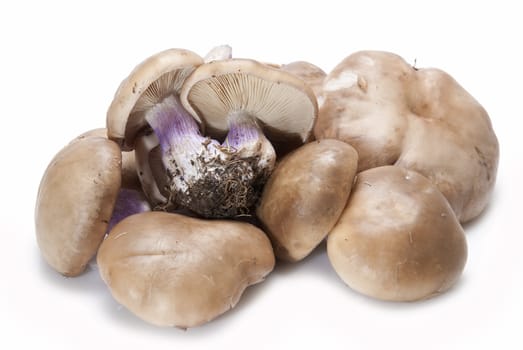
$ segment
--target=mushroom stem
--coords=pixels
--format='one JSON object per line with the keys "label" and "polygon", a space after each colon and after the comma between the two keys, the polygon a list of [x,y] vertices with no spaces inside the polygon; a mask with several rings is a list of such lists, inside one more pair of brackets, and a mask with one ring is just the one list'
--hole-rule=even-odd
{"label": "mushroom stem", "polygon": [[252,118],[248,114],[244,112],[240,111],[231,113],[229,117],[229,131],[224,144],[234,147],[240,147],[244,143],[254,140],[258,139],[263,134]]}
{"label": "mushroom stem", "polygon": [[225,140],[222,146],[241,152],[243,157],[246,157],[259,155],[258,166],[272,172],[276,158],[276,153],[271,143],[265,136],[253,117],[243,111],[239,111],[230,113],[228,118],[229,122],[229,131]]}
{"label": "mushroom stem", "polygon": [[[196,122],[185,110],[182,106],[178,97],[174,95],[170,95],[147,112],[146,119],[153,129],[159,141],[163,154],[174,153],[179,153],[174,151],[175,148],[182,148],[187,151],[199,149],[202,144],[206,143],[208,139],[202,136]],[[218,144],[215,140],[211,140],[211,143]]]}
{"label": "mushroom stem", "polygon": [[220,145],[217,141],[202,136],[196,122],[182,106],[177,96],[172,95],[167,97],[148,111],[146,118],[158,138],[162,154],[162,159],[169,178],[170,202],[183,206],[205,217],[232,217],[250,213],[259,198],[262,187],[273,168],[275,160],[275,153],[272,146],[252,119],[242,113],[231,117],[231,129],[224,144]]}

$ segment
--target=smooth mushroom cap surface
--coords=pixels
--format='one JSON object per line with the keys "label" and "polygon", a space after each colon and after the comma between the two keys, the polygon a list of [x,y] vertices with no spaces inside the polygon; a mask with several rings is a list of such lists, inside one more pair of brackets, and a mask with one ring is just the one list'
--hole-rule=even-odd
{"label": "smooth mushroom cap surface", "polygon": [[229,128],[229,116],[238,112],[243,112],[252,117],[280,154],[278,145],[288,143],[288,149],[295,148],[310,139],[317,114],[317,102],[313,92],[304,81],[287,72],[273,68],[253,60],[243,59],[229,59],[231,60],[215,61],[201,65],[186,79],[180,94],[181,101],[186,110],[205,127],[206,134],[217,139],[224,137]]}
{"label": "smooth mushroom cap surface", "polygon": [[298,77],[308,84],[312,89],[318,100],[322,94],[323,88],[323,83],[325,78],[327,74],[319,67],[311,63],[304,61],[295,61],[281,66],[280,69],[288,72]]}
{"label": "smooth mushroom cap surface", "polygon": [[412,301],[430,297],[448,290],[462,274],[467,257],[467,246],[465,234],[446,199],[430,180],[415,172],[395,166],[385,166],[367,170],[358,174],[357,179],[347,205],[338,222],[328,237],[327,244],[328,257],[333,267],[342,280],[353,289],[365,295],[384,300],[399,301]]}
{"label": "smooth mushroom cap surface", "polygon": [[325,139],[320,141],[314,141],[300,147],[283,158],[277,166],[264,188],[260,203],[256,212],[275,248],[275,255],[281,259],[294,262],[305,258],[326,236],[333,228],[344,208],[350,193],[357,167],[357,154],[353,147],[341,141]]}
{"label": "smooth mushroom cap surface", "polygon": [[120,85],[107,112],[107,132],[110,139],[115,141],[125,150],[131,150],[134,146],[134,140],[139,131],[148,126],[145,115],[148,110],[167,96],[174,93],[178,94],[182,84],[188,75],[198,66],[203,63],[203,59],[195,53],[182,49],[169,49],[151,56],[134,68],[130,74]]}
{"label": "smooth mushroom cap surface", "polygon": [[96,128],[87,131],[81,134],[72,140],[71,143],[74,142],[85,140],[86,138],[97,137],[103,138],[107,138],[107,129],[105,128]]}
{"label": "smooth mushroom cap surface", "polygon": [[[134,151],[129,151],[127,152],[123,151],[121,157],[122,155],[122,164],[121,169],[122,179],[121,186],[122,188],[137,189],[137,190],[141,189],[141,185],[138,174],[135,157]],[[107,139],[107,128],[96,128],[83,133],[71,141],[72,142],[82,141],[87,138],[94,137],[99,137]]]}
{"label": "smooth mushroom cap surface", "polygon": [[203,220],[172,213],[160,212],[149,212],[131,216],[118,223],[109,234],[100,247],[97,258],[100,273],[115,299],[143,320],[159,326],[175,326],[183,328],[193,327],[206,323],[235,306],[247,286],[260,282],[273,269],[275,261],[270,241],[262,231],[250,224],[221,220]]}
{"label": "smooth mushroom cap surface", "polygon": [[45,171],[38,192],[35,210],[35,225],[37,241],[43,257],[55,270],[67,276],[75,276],[82,273],[90,259],[94,256],[105,234],[121,184],[121,156],[120,149],[116,143],[101,137],[88,137],[76,142],[72,142],[56,154]]}
{"label": "smooth mushroom cap surface", "polygon": [[418,69],[411,66],[400,57],[389,52],[363,51],[348,56],[326,77],[323,88],[323,98],[314,132],[316,139],[335,138],[346,142],[355,147],[359,155],[359,171],[375,167],[394,164],[417,171],[432,180],[449,201],[459,220],[465,223],[480,214],[487,204],[495,183],[499,154],[499,146],[488,115],[484,108],[448,74],[438,69]]}

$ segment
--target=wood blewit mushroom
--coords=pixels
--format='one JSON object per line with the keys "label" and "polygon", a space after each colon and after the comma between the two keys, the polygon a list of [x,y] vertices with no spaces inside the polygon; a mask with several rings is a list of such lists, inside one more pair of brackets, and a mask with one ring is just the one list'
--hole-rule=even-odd
{"label": "wood blewit mushroom", "polygon": [[106,232],[121,184],[121,152],[117,144],[103,137],[86,137],[75,139],[56,154],[45,171],[39,187],[35,211],[35,226],[38,245],[45,260],[54,269],[65,276],[75,276],[82,273],[90,260],[95,254]]}
{"label": "wood blewit mushroom", "polygon": [[359,173],[346,207],[336,225],[329,234],[327,242],[328,257],[334,269],[343,281],[353,289],[367,296],[390,301],[411,301],[428,298],[444,292],[453,286],[462,274],[467,258],[467,247],[466,236],[455,214],[444,196],[430,180],[416,172],[396,166],[384,166],[367,170]]}
{"label": "wood blewit mushroom", "polygon": [[212,162],[200,155],[196,159],[196,170],[205,176],[197,175],[198,182],[192,182],[193,189],[188,199],[196,205],[191,206],[205,216],[219,217],[223,216],[227,217],[250,213],[261,194],[261,190],[273,170],[277,155],[287,152],[299,146],[309,139],[317,113],[317,104],[312,90],[300,79],[289,73],[274,69],[253,60],[239,59],[214,61],[200,66],[187,78],[180,93],[181,102],[192,117],[200,122],[209,136],[225,140],[220,145],[211,140],[196,139],[208,149],[207,153],[216,159]]}
{"label": "wood blewit mushroom", "polygon": [[[137,66],[121,84],[109,109],[107,119],[109,137],[128,150],[138,146],[137,162],[144,192],[151,201],[164,207],[184,207],[204,217],[233,217],[250,213],[259,197],[263,185],[274,167],[276,154],[283,144],[287,151],[296,147],[309,139],[317,113],[317,105],[313,93],[304,82],[290,74],[273,69],[251,60],[218,59],[205,64],[197,55],[186,50],[170,49],[152,56]],[[157,175],[149,163],[148,156],[157,141],[159,145],[164,171],[163,187],[158,187]],[[212,133],[206,136],[203,132],[204,128]],[[155,133],[147,135],[149,126]],[[267,139],[266,132],[273,135]],[[219,136],[211,131],[220,131]],[[222,142],[210,138],[221,138]]]}
{"label": "wood blewit mushroom", "polygon": [[464,223],[478,216],[488,204],[495,185],[499,156],[499,144],[487,112],[458,82],[445,72],[434,68],[414,68],[399,56],[388,52],[372,51],[361,51],[346,57],[329,73],[324,82],[320,110],[314,132],[316,139],[335,138],[351,144],[359,153],[358,171],[385,165],[396,165],[419,172],[434,182],[450,203],[460,222]]}
{"label": "wood blewit mushroom", "polygon": [[261,188],[273,168],[276,156],[271,144],[252,124],[245,123],[240,114],[236,115],[226,140],[221,144],[217,141],[202,135],[196,122],[181,105],[177,96],[171,95],[156,105],[147,113],[146,118],[158,138],[162,153],[162,160],[170,180],[169,189],[171,200],[205,217],[231,217],[246,213],[254,203]]}
{"label": "wood blewit mushroom", "polygon": [[185,328],[198,326],[208,322],[234,307],[247,287],[262,281],[274,269],[275,260],[270,241],[261,230],[250,224],[224,220],[204,220],[167,212],[148,212],[134,215],[123,220],[115,226],[101,245],[97,257],[100,275],[116,300],[140,318],[154,325]]}

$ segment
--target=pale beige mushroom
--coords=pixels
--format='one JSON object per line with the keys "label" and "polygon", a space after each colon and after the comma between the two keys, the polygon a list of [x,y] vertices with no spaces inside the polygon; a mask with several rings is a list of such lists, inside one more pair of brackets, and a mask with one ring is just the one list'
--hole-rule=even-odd
{"label": "pale beige mushroom", "polygon": [[321,68],[311,63],[304,61],[295,61],[281,66],[280,69],[288,72],[298,77],[307,83],[312,89],[318,100],[320,101],[323,90],[323,84],[326,74]]}
{"label": "pale beige mushroom", "polygon": [[[168,194],[164,188],[167,175],[159,157],[152,157],[150,153],[159,153],[158,140],[151,130],[146,117],[155,106],[172,97],[178,98],[179,91],[184,80],[196,67],[203,63],[203,59],[198,55],[190,51],[182,49],[168,49],[151,56],[136,66],[126,79],[122,81],[107,112],[107,129],[108,137],[121,145],[123,151],[128,151],[138,148],[135,152],[137,171],[142,188],[149,201],[154,205],[166,205]],[[216,48],[210,51],[217,55],[223,51]],[[149,162],[156,159],[154,163]]]}
{"label": "pale beige mushroom", "polygon": [[400,57],[392,53],[372,51],[363,51],[347,56],[327,77],[323,86],[323,100],[314,132],[316,138],[335,138],[353,145],[359,154],[359,170],[393,164],[417,171],[432,180],[449,201],[459,220],[464,223],[479,215],[488,203],[495,183],[499,154],[499,146],[488,115],[484,108],[448,74],[438,69],[418,69],[410,65]]}
{"label": "pale beige mushroom", "polygon": [[45,171],[38,190],[35,212],[35,226],[38,245],[45,260],[57,271],[67,276],[75,276],[83,272],[88,262],[95,254],[106,232],[121,184],[121,153],[117,143],[102,137],[86,137],[69,144],[56,154]]}
{"label": "pale beige mushroom", "polygon": [[115,226],[99,249],[97,260],[101,275],[115,299],[143,320],[159,326],[174,326],[185,328],[198,326],[210,321],[235,306],[239,300],[246,287],[262,281],[273,268],[275,261],[270,243],[263,232],[250,224],[218,220],[210,221],[192,218],[172,213],[158,212],[148,212],[128,217]]}
{"label": "pale beige mushroom", "polygon": [[307,256],[326,236],[332,229],[344,208],[350,193],[357,167],[357,153],[351,146],[341,141],[326,139],[309,143],[297,149],[283,158],[279,163],[265,186],[261,200],[256,212],[273,243],[275,247],[275,253],[278,258],[290,261],[298,261]]}
{"label": "pale beige mushroom", "polygon": [[[149,198],[167,199],[168,203],[186,208],[204,217],[212,218],[235,217],[252,213],[263,185],[272,171],[276,158],[273,141],[279,151],[288,151],[310,139],[317,112],[317,106],[313,93],[303,81],[286,72],[269,68],[253,60],[225,59],[212,61],[197,67],[185,81],[180,92],[180,98],[174,93],[153,104],[145,113],[145,119],[153,130],[161,149],[161,158],[168,179],[165,193],[159,188],[150,192]],[[150,149],[146,141],[144,149]]]}
{"label": "pale beige mushroom", "polygon": [[[122,152],[122,180],[121,187],[125,188],[134,189],[141,189],[141,183],[138,174],[136,161],[134,151],[129,152]],[[76,138],[72,142],[79,141],[89,137],[98,137],[107,138],[107,128],[96,128],[83,133]]]}
{"label": "pale beige mushroom", "polygon": [[357,179],[347,205],[338,222],[328,237],[327,244],[328,256],[335,270],[343,281],[349,286],[360,293],[379,299],[395,301],[412,301],[430,297],[446,291],[455,283],[462,273],[467,257],[467,247],[465,234],[446,199],[431,181],[416,172],[395,166],[383,166],[364,171],[357,175]]}

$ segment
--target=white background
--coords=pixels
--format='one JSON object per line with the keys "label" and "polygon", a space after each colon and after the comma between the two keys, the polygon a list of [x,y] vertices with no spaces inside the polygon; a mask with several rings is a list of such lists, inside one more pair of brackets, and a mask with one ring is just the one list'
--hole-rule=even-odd
{"label": "white background", "polygon": [[[523,231],[521,227],[521,203],[523,195],[522,70],[523,65],[521,11],[506,1],[430,2],[319,1],[314,3],[274,1],[249,2],[211,1],[149,1],[94,4],[90,2],[24,1],[3,2],[0,6],[0,71],[1,159],[0,236],[0,349],[210,349],[479,349],[522,349],[523,279]],[[249,289],[235,309],[205,326],[186,331],[156,328],[141,321],[114,302],[98,275],[95,265],[82,277],[66,279],[45,266],[36,245],[33,217],[37,188],[44,169],[55,153],[75,136],[87,130],[104,126],[106,110],[120,81],[145,57],[169,47],[182,47],[204,55],[213,45],[230,44],[236,57],[248,57],[270,62],[283,63],[300,59],[312,61],[328,72],[349,53],[362,49],[392,50],[419,67],[436,66],[452,74],[489,112],[501,146],[498,180],[492,201],[484,215],[466,227],[470,255],[462,279],[450,292],[428,301],[415,303],[386,303],[366,298],[348,289],[331,269],[323,246],[301,264],[278,266],[264,283]]]}

